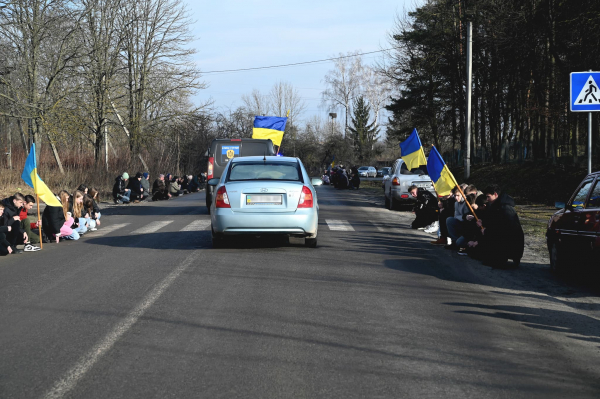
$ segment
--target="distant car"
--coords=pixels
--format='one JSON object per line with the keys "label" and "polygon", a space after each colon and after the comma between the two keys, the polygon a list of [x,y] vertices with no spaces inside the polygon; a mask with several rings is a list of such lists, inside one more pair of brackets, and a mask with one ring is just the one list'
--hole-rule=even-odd
{"label": "distant car", "polygon": [[428,190],[435,196],[437,196],[432,182],[429,176],[425,166],[409,170],[402,159],[397,159],[394,163],[390,175],[383,180],[383,185],[385,200],[385,207],[391,210],[402,204],[412,204],[415,200],[408,192],[408,188],[412,185]]}
{"label": "distant car", "polygon": [[391,167],[384,167],[377,170],[377,171],[376,177],[382,177],[390,174],[391,172]]}
{"label": "distant car", "polygon": [[358,167],[359,176],[362,177],[376,177],[377,173],[377,171],[374,167],[370,166],[363,166],[359,168]]}
{"label": "distant car", "polygon": [[298,158],[270,156],[237,157],[230,160],[220,179],[212,179],[207,183],[215,188],[215,193],[211,207],[211,226],[213,247],[222,247],[233,235],[263,235],[267,234],[282,235],[305,238],[305,246],[313,248],[317,246],[318,221],[319,209],[316,190],[313,186],[322,184],[322,179],[309,177],[302,163]]}
{"label": "distant car", "polygon": [[558,271],[566,271],[567,267],[588,266],[597,268],[600,264],[600,172],[595,172],[587,176],[575,191],[567,203],[556,203],[556,207],[560,209],[549,220],[546,233],[547,245],[549,252],[551,269]]}

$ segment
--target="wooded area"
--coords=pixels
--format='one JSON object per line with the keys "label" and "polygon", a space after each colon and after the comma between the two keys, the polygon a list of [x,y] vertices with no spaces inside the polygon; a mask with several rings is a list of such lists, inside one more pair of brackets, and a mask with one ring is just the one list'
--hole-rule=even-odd
{"label": "wooded area", "polygon": [[[496,163],[529,160],[583,162],[586,153],[587,114],[569,112],[569,73],[576,71],[598,70],[600,55],[595,49],[600,41],[600,2],[593,0],[428,0],[425,5],[399,17],[390,37],[390,42],[395,48],[379,66],[379,71],[393,81],[400,91],[387,108],[393,113],[388,130],[388,141],[399,142],[417,126],[423,141],[442,149],[447,162],[458,164],[465,145],[466,41],[467,20],[473,22],[473,56],[472,161]],[[593,125],[595,158],[600,155],[600,133],[597,115]]]}

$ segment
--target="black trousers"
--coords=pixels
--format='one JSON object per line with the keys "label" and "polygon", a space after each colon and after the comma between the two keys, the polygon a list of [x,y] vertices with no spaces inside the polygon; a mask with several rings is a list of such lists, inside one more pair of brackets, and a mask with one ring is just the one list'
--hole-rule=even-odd
{"label": "black trousers", "polygon": [[443,211],[439,213],[439,217],[440,233],[441,237],[449,237],[447,228],[446,221],[448,217],[453,217],[454,215],[454,210],[448,211],[445,208]]}
{"label": "black trousers", "polygon": [[0,233],[0,256],[4,256],[8,254],[8,246],[11,244],[7,241],[6,236],[4,233]]}

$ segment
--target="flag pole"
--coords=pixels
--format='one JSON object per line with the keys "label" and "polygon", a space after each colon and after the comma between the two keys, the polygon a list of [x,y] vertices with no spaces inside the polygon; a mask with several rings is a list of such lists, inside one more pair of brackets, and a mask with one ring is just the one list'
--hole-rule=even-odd
{"label": "flag pole", "polygon": [[40,248],[43,249],[43,243],[42,228],[40,214],[40,210],[39,197],[37,193],[36,192],[36,197],[38,221],[39,234],[40,242]]}

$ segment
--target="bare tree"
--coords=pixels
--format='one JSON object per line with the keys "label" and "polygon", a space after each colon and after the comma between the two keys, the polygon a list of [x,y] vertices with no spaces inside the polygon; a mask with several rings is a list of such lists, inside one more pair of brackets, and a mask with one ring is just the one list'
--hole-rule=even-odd
{"label": "bare tree", "polygon": [[253,91],[249,94],[242,96],[242,100],[246,109],[248,113],[260,116],[263,115],[267,115],[271,110],[270,102],[268,96],[261,94],[258,89],[253,89]]}
{"label": "bare tree", "polygon": [[323,103],[327,105],[333,110],[342,107],[345,113],[344,137],[345,139],[348,129],[348,120],[352,102],[359,93],[362,80],[363,67],[361,58],[358,51],[344,55],[341,52],[339,56],[334,62],[334,68],[327,73],[324,79],[327,88],[322,93],[322,97]]}
{"label": "bare tree", "polygon": [[393,91],[393,87],[388,78],[378,73],[371,66],[366,66],[364,69],[362,88],[365,97],[368,101],[374,116],[375,128],[379,127],[379,118],[381,112],[390,101],[390,96]]}
{"label": "bare tree", "polygon": [[[122,53],[127,72],[127,89],[128,121],[130,134],[129,141],[130,150],[137,153],[144,139],[144,124],[150,119],[148,114],[152,107],[179,91],[189,92],[206,87],[199,81],[200,72],[189,58],[195,51],[187,46],[193,38],[189,34],[190,20],[186,9],[180,0],[142,0],[126,4],[120,16],[120,28],[126,35],[124,48]],[[155,85],[153,81],[161,81],[162,85]]]}

